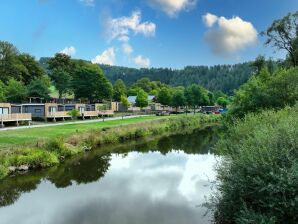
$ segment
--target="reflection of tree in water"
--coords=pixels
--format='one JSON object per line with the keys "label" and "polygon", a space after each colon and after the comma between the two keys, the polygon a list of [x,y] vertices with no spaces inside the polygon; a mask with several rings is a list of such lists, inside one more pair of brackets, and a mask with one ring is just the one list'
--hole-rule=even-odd
{"label": "reflection of tree in water", "polygon": [[218,137],[216,134],[218,132],[212,127],[208,127],[208,128],[201,130],[196,130],[193,132],[188,134],[180,135],[173,135],[169,137],[163,138],[158,141],[158,150],[163,154],[165,154],[173,150],[179,150],[184,152],[188,154],[206,154],[211,151],[212,151],[212,148]]}
{"label": "reflection of tree in water", "polygon": [[129,152],[136,151],[141,152],[158,151],[165,154],[173,150],[180,150],[190,154],[201,153],[208,153],[215,142],[217,138],[217,130],[213,128],[208,128],[203,130],[197,130],[191,133],[181,135],[175,135],[154,140],[131,143],[117,147],[113,146],[102,148],[67,160],[59,166],[46,170],[31,172],[24,175],[13,177],[9,177],[1,181],[0,182],[0,207],[12,204],[24,193],[29,192],[37,188],[38,184],[40,184],[42,179],[46,179],[52,182],[58,188],[70,186],[74,182],[79,184],[84,183],[84,184],[96,181],[103,177],[109,168],[111,156],[110,152],[114,152],[119,153],[125,157]]}
{"label": "reflection of tree in water", "polygon": [[74,180],[78,184],[84,183],[88,183],[96,181],[105,175],[109,167],[110,163],[111,156],[110,154],[102,155],[95,155],[91,153],[87,156],[74,161],[68,162],[62,166],[57,170],[49,175],[48,180],[55,184],[55,186],[59,188],[64,187],[70,186]]}
{"label": "reflection of tree in water", "polygon": [[11,177],[5,179],[0,182],[0,207],[7,206],[14,203],[23,193],[29,192],[36,189],[38,184],[40,184],[42,179],[47,179],[53,183],[57,188],[66,187],[71,185],[73,180],[79,184],[82,183],[87,183],[95,181],[104,176],[107,171],[109,166],[110,156],[109,154],[103,155],[95,155],[91,153],[89,154],[85,154],[83,158],[71,159],[64,164],[57,167],[54,167],[48,170],[38,171],[26,174],[21,176]]}
{"label": "reflection of tree in water", "polygon": [[0,207],[7,206],[14,203],[19,198],[21,194],[34,190],[41,181],[43,174],[39,174],[41,175],[26,175],[14,177],[10,177],[6,178],[0,182]]}

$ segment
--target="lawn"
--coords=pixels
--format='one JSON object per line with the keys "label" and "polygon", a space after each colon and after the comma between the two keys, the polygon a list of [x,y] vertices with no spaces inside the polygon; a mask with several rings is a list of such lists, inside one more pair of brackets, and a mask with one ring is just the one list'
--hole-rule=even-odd
{"label": "lawn", "polygon": [[160,117],[154,116],[148,116],[144,117],[131,118],[122,120],[113,120],[109,121],[92,123],[78,124],[72,124],[60,126],[56,126],[39,128],[25,129],[15,130],[11,130],[0,132],[0,150],[15,147],[13,146],[27,145],[41,141],[56,138],[63,137],[67,137],[78,132],[83,132],[89,130],[107,127],[137,123],[156,119],[160,119]]}

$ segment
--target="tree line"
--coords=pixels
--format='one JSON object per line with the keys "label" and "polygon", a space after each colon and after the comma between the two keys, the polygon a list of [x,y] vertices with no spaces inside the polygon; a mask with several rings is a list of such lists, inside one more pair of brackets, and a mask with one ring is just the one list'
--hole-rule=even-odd
{"label": "tree line", "polygon": [[17,103],[26,101],[28,97],[38,97],[46,100],[50,99],[51,92],[50,89],[54,86],[58,93],[58,99],[68,94],[73,96],[78,99],[93,101],[99,100],[112,99],[113,91],[112,85],[104,75],[101,69],[97,66],[82,60],[75,60],[70,58],[70,56],[60,53],[49,59],[45,69],[34,57],[28,54],[20,53],[15,46],[8,42],[0,41],[0,101],[3,102],[18,102]]}

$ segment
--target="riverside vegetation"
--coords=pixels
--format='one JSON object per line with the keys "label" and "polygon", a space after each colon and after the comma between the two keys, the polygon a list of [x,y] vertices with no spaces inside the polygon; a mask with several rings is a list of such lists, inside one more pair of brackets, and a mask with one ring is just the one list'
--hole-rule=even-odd
{"label": "riverside vegetation", "polygon": [[[262,57],[257,58],[255,63],[258,67],[258,72],[251,77],[247,83],[242,86],[236,91],[227,116],[227,131],[223,138],[216,145],[216,151],[222,155],[222,159],[217,168],[216,191],[210,199],[208,204],[213,212],[214,222],[220,224],[232,224],[236,223],[243,224],[273,224],[286,223],[291,224],[298,223],[298,115],[298,53],[298,23],[298,11],[272,23],[272,26],[266,31],[267,43],[281,49],[287,50],[288,54],[283,66],[274,71],[270,71],[270,67]],[[291,48],[284,49],[286,45]]]}
{"label": "riverside vegetation", "polygon": [[158,135],[158,136],[194,129],[199,128],[207,124],[218,122],[220,118],[219,116],[205,115],[202,114],[198,115],[184,115],[165,118],[150,121],[112,127],[106,127],[95,129],[86,130],[86,132],[74,134],[70,136],[50,139],[43,142],[40,142],[34,146],[26,147],[23,144],[22,148],[18,148],[11,150],[6,150],[2,153],[0,161],[0,178],[3,178],[13,172],[27,168],[32,169],[50,167],[58,164],[67,158],[72,156],[92,149],[93,148],[109,144],[122,143],[128,141]]}

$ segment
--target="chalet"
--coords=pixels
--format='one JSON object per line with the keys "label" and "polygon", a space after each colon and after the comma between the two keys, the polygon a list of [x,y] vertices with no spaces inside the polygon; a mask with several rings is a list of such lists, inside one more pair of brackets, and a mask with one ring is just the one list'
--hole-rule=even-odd
{"label": "chalet", "polygon": [[12,113],[12,105],[9,103],[0,103],[0,122],[1,127],[4,127],[6,123],[14,123],[18,126],[20,122],[28,122],[30,125],[30,123],[32,119],[31,113],[27,112],[27,113],[22,112]]}
{"label": "chalet", "polygon": [[[130,104],[130,108],[129,106],[128,111],[135,112],[141,111],[141,108],[140,108],[136,106],[136,100],[137,96],[130,96],[128,97],[128,101]],[[150,95],[148,97],[148,104],[150,104],[154,101],[155,97],[156,96]],[[151,111],[152,109],[150,105],[149,105],[146,107],[142,108],[144,110]]]}

